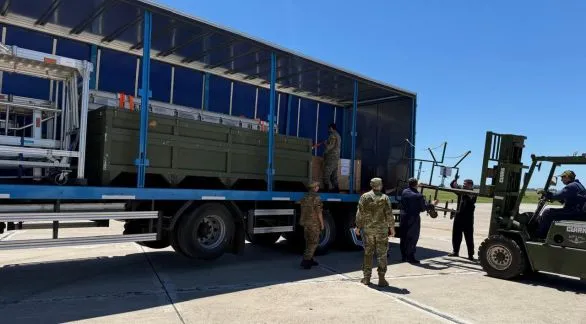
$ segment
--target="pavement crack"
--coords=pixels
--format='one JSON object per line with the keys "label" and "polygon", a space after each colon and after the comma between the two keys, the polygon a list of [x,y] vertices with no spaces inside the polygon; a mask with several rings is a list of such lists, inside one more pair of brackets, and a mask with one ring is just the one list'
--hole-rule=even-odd
{"label": "pavement crack", "polygon": [[169,291],[167,288],[167,286],[159,274],[147,253],[142,246],[140,248],[145,258],[149,264],[166,295],[169,302],[175,311],[181,323],[185,324],[185,321],[177,308]]}
{"label": "pavement crack", "polygon": [[20,305],[24,304],[47,303],[54,303],[85,300],[98,299],[121,298],[133,297],[142,296],[147,296],[160,295],[163,293],[159,291],[128,291],[124,292],[105,294],[96,294],[81,296],[67,296],[48,298],[43,298],[14,300],[0,299],[0,306]]}
{"label": "pavement crack", "polygon": [[12,237],[18,234],[20,232],[8,232],[0,236],[0,241],[3,241],[8,240]]}
{"label": "pavement crack", "polygon": [[[467,322],[461,320],[452,315],[436,310],[430,306],[420,303],[408,298],[404,297],[399,294],[391,292],[375,289],[370,288],[357,281],[352,280],[352,278],[346,274],[339,271],[334,268],[327,266],[321,263],[319,267],[323,269],[339,276],[343,278],[348,279],[363,287],[367,288],[380,293],[393,299],[397,301],[407,305],[424,313],[441,318],[442,319],[451,323],[463,324]],[[388,278],[392,280],[397,279],[411,277],[416,277],[420,278],[426,275],[409,275],[407,276],[400,276]],[[440,275],[449,275],[460,274],[464,272],[470,273],[474,273],[474,271],[461,271],[463,272],[451,274],[453,273],[436,274],[435,276]]]}
{"label": "pavement crack", "polygon": [[[414,300],[403,297],[402,296],[392,295],[391,297],[395,299],[410,306],[420,310],[434,315],[444,319],[452,323],[463,324],[468,323],[460,320],[453,316],[434,309],[428,306],[414,301]],[[388,295],[391,293],[385,292],[381,292]]]}

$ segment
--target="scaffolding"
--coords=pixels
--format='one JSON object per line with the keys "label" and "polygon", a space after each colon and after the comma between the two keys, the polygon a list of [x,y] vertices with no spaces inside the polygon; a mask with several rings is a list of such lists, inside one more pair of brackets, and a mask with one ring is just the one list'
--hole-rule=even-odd
{"label": "scaffolding", "polygon": [[19,169],[18,175],[8,177],[31,178],[35,180],[49,179],[58,184],[67,183],[71,172],[76,169],[77,179],[84,179],[88,105],[89,97],[89,80],[94,66],[89,62],[44,53],[7,45],[0,43],[0,71],[52,80],[55,84],[49,100],[21,97],[8,94],[0,94],[0,166]]}

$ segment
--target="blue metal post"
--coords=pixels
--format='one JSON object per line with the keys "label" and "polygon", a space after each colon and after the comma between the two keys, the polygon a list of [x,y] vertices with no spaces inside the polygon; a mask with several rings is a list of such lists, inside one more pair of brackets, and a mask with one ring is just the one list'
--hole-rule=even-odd
{"label": "blue metal post", "polygon": [[273,190],[274,164],[273,158],[274,152],[274,128],[275,110],[276,88],[276,62],[277,60],[276,53],[272,52],[271,56],[270,89],[269,121],[268,140],[268,156],[267,179],[267,189],[269,192]]}
{"label": "blue metal post", "polygon": [[415,146],[416,126],[416,97],[414,97],[412,103],[412,121],[411,142],[414,146],[411,146],[411,163],[409,167],[410,167],[410,177],[413,177],[415,172],[415,149],[414,144]]}
{"label": "blue metal post", "polygon": [[92,45],[91,48],[91,52],[90,57],[92,65],[93,63],[94,68],[91,74],[89,88],[92,89],[96,89],[96,78],[97,72],[99,68],[97,65],[97,57],[98,49],[96,45]]}
{"label": "blue metal post", "polygon": [[290,94],[286,95],[288,96],[287,114],[286,129],[286,135],[290,135],[290,130],[291,116],[291,112],[293,96]]}
{"label": "blue metal post", "polygon": [[348,128],[346,124],[346,109],[343,108],[345,107],[337,107],[336,109],[338,110],[338,114],[342,115],[342,124],[339,126],[342,131],[341,133],[342,135],[342,144],[340,153],[342,157],[345,157],[348,150],[348,145],[346,140],[348,139],[348,133],[345,132]]}
{"label": "blue metal post", "polygon": [[204,76],[204,105],[203,110],[208,110],[209,108],[209,85],[210,75],[209,73],[205,73]]}
{"label": "blue metal post", "polygon": [[351,151],[350,172],[349,189],[350,193],[354,193],[354,178],[355,170],[356,148],[356,124],[357,114],[358,92],[358,82],[354,80],[354,93],[353,98],[352,117],[351,122],[352,120],[352,127],[351,136],[352,142]]}
{"label": "blue metal post", "polygon": [[142,188],[145,184],[145,178],[146,168],[149,164],[147,157],[146,159],[148,128],[148,122],[149,100],[151,96],[150,83],[150,55],[151,43],[152,21],[152,13],[145,9],[144,18],[143,48],[142,71],[142,82],[140,92],[141,99],[140,122],[140,135],[139,152],[137,160],[135,162],[138,168],[138,174],[137,187]]}

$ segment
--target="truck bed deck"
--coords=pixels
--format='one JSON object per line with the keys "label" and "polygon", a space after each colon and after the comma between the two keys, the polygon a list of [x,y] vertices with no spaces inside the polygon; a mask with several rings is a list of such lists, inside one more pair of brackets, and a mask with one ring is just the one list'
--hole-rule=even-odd
{"label": "truck bed deck", "polygon": [[[303,197],[304,192],[294,192],[227,190],[172,189],[162,188],[147,188],[72,186],[30,185],[0,185],[0,199],[41,200],[214,200],[269,201],[297,201]],[[358,202],[360,195],[358,194],[319,193],[322,201],[341,202]]]}

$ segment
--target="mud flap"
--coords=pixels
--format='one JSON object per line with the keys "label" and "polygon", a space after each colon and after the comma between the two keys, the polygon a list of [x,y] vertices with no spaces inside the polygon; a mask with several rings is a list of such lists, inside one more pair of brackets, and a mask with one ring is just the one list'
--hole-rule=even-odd
{"label": "mud flap", "polygon": [[235,222],[235,229],[232,244],[232,249],[231,253],[237,255],[243,255],[244,253],[246,236],[243,224],[240,222]]}

